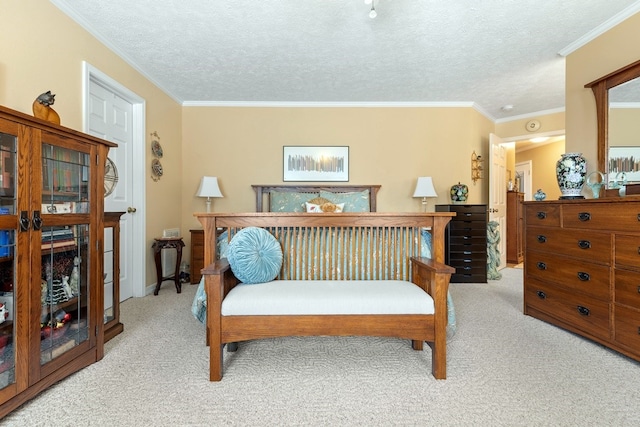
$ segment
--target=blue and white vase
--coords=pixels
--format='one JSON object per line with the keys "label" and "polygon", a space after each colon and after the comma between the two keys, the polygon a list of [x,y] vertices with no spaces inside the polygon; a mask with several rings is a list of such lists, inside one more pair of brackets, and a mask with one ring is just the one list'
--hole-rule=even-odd
{"label": "blue and white vase", "polygon": [[581,153],[564,153],[556,164],[556,172],[558,184],[562,195],[559,199],[582,199],[585,197],[581,195],[582,188],[585,181],[587,167],[586,162]]}
{"label": "blue and white vase", "polygon": [[536,201],[541,201],[545,200],[546,196],[546,193],[543,192],[542,189],[538,189],[537,191],[533,196]]}

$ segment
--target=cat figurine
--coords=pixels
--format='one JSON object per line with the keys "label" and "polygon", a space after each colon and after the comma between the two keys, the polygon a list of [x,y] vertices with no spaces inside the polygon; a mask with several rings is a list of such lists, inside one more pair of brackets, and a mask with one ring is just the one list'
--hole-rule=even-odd
{"label": "cat figurine", "polygon": [[60,125],[60,118],[58,114],[51,106],[55,101],[55,94],[52,94],[50,90],[38,96],[32,105],[34,117]]}

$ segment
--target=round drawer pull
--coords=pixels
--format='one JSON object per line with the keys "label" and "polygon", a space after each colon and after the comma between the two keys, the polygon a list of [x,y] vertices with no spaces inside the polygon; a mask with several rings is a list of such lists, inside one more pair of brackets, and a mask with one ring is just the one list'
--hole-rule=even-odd
{"label": "round drawer pull", "polygon": [[590,220],[591,218],[591,216],[589,212],[580,212],[578,215],[578,219],[581,221],[585,222]]}
{"label": "round drawer pull", "polygon": [[537,218],[542,220],[546,218],[546,212],[539,211],[538,213],[537,211]]}
{"label": "round drawer pull", "polygon": [[536,265],[539,270],[546,270],[547,268],[546,264],[543,262],[538,262]]}
{"label": "round drawer pull", "polygon": [[590,274],[585,272],[579,272],[578,271],[577,276],[581,281],[589,281],[590,279]]}
{"label": "round drawer pull", "polygon": [[582,249],[587,249],[591,248],[591,244],[590,241],[586,240],[581,240],[579,241],[578,242],[578,246]]}
{"label": "round drawer pull", "polygon": [[[537,238],[538,242],[541,243],[545,243],[547,239],[546,236],[542,235],[538,235]],[[639,249],[640,251],[640,248]]]}
{"label": "round drawer pull", "polygon": [[580,315],[587,316],[589,316],[590,312],[591,311],[587,308],[583,306],[578,305],[577,308],[578,311]]}
{"label": "round drawer pull", "polygon": [[544,300],[545,298],[546,300],[546,296],[545,292],[538,290],[536,293],[539,298]]}
{"label": "round drawer pull", "polygon": [[640,286],[639,287],[638,285],[637,290],[640,295]]}

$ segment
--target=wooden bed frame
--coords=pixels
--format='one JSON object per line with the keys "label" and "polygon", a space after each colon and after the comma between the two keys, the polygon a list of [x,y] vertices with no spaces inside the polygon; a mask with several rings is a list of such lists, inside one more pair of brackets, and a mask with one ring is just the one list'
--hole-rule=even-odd
{"label": "wooden bed frame", "polygon": [[[262,212],[266,209],[268,212],[270,205],[270,193],[274,191],[283,192],[295,192],[310,193],[324,191],[336,193],[361,192],[367,190],[369,193],[370,212],[377,212],[377,193],[381,186],[379,185],[251,185],[256,193],[256,212]],[[265,195],[267,199],[264,204]]]}
{"label": "wooden bed frame", "polygon": [[[444,234],[446,226],[455,213],[445,212],[421,213],[279,213],[257,212],[253,213],[195,213],[204,228],[204,273],[207,298],[207,343],[210,347],[210,381],[222,380],[224,345],[230,343],[229,350],[234,351],[237,341],[288,336],[372,336],[396,337],[411,340],[414,349],[421,351],[425,340],[432,349],[432,373],[436,379],[446,379],[447,294],[450,276],[455,270],[444,264]],[[298,255],[303,250],[296,242],[311,235],[319,235],[321,230],[330,230],[335,233],[375,233],[381,231],[392,240],[368,246],[363,250],[357,245],[346,245],[337,253],[328,256],[342,257],[324,264],[334,266],[321,273],[321,280],[350,280],[337,271],[344,262],[353,262],[355,258],[363,265],[384,263],[388,266],[402,264],[408,268],[386,268],[366,273],[375,280],[408,280],[428,292],[434,300],[435,314],[279,315],[247,315],[225,316],[221,314],[222,300],[238,282],[226,259],[216,260],[216,236],[223,230],[231,231],[250,226],[267,228],[276,236],[286,230],[288,245],[283,245],[284,259],[295,256],[303,260],[315,259],[306,253]],[[426,227],[432,235],[432,259],[419,257],[420,251],[417,237]],[[398,261],[397,251],[387,250],[390,244],[403,249],[404,258]],[[283,186],[258,186],[257,194],[264,194],[265,187],[282,189]],[[358,186],[338,187],[350,191],[360,191]],[[366,186],[372,189],[374,205],[378,186]],[[295,270],[287,278],[291,280],[304,279],[308,277],[295,277]],[[304,188],[321,188],[325,190],[331,187],[304,186]],[[298,189],[302,186],[286,187]],[[299,233],[291,238],[291,233]]]}

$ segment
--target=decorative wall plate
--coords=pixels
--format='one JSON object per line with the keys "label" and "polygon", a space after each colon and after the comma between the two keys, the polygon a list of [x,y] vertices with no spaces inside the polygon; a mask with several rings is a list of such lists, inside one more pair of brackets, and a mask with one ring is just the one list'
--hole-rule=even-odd
{"label": "decorative wall plate", "polygon": [[107,158],[105,167],[104,184],[104,198],[111,194],[114,190],[118,181],[118,172],[115,164],[108,156]]}
{"label": "decorative wall plate", "polygon": [[152,162],[151,167],[153,176],[151,177],[156,181],[160,179],[160,178],[163,174],[163,169],[161,164],[159,160],[157,159],[153,159]]}
{"label": "decorative wall plate", "polygon": [[154,139],[151,143],[151,145],[152,153],[158,158],[162,158],[163,156],[163,151],[159,141],[155,140]]}

